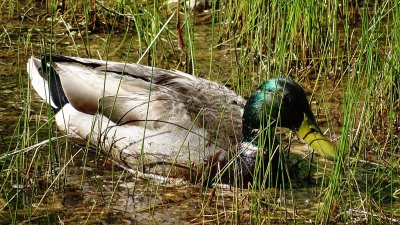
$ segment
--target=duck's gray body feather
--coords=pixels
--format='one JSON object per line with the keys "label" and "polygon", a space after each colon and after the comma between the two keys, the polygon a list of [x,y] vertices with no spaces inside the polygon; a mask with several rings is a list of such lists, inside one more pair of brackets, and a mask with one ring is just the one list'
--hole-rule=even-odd
{"label": "duck's gray body feather", "polygon": [[[216,83],[180,72],[175,72],[146,66],[79,58],[55,56],[51,64],[59,78],[62,89],[67,100],[62,108],[57,113],[56,118],[57,126],[64,132],[69,134],[69,138],[84,145],[88,141],[93,148],[98,147],[113,160],[131,169],[143,169],[147,172],[173,176],[186,177],[192,173],[192,178],[213,160],[225,161],[230,158],[228,152],[236,149],[238,143],[242,138],[242,117],[245,100],[234,92]],[[54,108],[58,108],[54,94],[49,94],[47,79],[40,60],[32,57],[28,63],[28,70],[34,87],[42,98],[46,99]]]}

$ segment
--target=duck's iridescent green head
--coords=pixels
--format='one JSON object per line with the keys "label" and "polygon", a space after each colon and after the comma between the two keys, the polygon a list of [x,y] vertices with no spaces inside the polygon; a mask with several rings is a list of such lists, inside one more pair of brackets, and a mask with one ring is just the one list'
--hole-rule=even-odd
{"label": "duck's iridescent green head", "polygon": [[244,109],[243,120],[243,133],[244,141],[256,143],[261,133],[260,130],[273,133],[275,126],[285,127],[295,131],[304,141],[321,155],[327,158],[333,159],[335,155],[334,146],[322,133],[316,122],[313,114],[310,109],[306,96],[303,90],[297,83],[290,79],[280,78],[269,80],[259,87],[249,98]]}

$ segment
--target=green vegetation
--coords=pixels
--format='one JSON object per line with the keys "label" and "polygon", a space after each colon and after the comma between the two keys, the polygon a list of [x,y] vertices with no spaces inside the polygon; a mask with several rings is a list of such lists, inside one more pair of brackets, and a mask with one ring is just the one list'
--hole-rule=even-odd
{"label": "green vegetation", "polygon": [[[380,1],[292,1],[234,0],[213,1],[207,11],[201,12],[191,9],[188,4],[171,4],[167,1],[95,1],[91,0],[75,1],[10,1],[0,3],[2,26],[0,33],[1,46],[0,61],[0,112],[2,124],[0,130],[0,223],[9,223],[120,223],[127,220],[142,223],[252,223],[340,223],[397,224],[400,220],[400,138],[400,2],[396,0]],[[291,179],[276,188],[269,188],[269,182],[259,181],[250,186],[238,184],[228,187],[220,185],[212,189],[195,184],[175,186],[163,184],[150,176],[138,178],[136,174],[127,173],[111,163],[97,151],[73,145],[54,126],[54,115],[49,107],[41,101],[30,85],[25,63],[31,55],[39,56],[42,52],[119,61],[136,62],[143,56],[139,63],[169,69],[176,69],[224,84],[244,96],[248,96],[266,79],[282,76],[294,78],[305,90],[320,126],[327,130],[326,135],[335,141],[339,156],[333,163],[307,153],[293,135],[278,135],[284,140],[279,146],[281,151],[291,151],[288,168]],[[162,28],[173,13],[174,17],[164,29]]]}

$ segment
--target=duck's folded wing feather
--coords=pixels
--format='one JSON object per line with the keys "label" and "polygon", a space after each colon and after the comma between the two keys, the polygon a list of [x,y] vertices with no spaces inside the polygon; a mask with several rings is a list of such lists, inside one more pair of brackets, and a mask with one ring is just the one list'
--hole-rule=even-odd
{"label": "duck's folded wing feather", "polygon": [[[245,100],[234,92],[214,82],[192,76],[185,73],[134,64],[111,62],[89,59],[59,56],[53,56],[52,64],[59,77],[66,96],[73,107],[84,113],[93,114],[100,110],[105,116],[109,116],[110,120],[117,124],[129,124],[142,127],[147,119],[147,128],[154,129],[165,127],[169,129],[175,129],[170,124],[176,124],[175,128],[179,130],[182,126],[187,130],[198,117],[195,126],[204,128],[212,139],[226,139],[232,138],[237,139],[241,137],[241,120]],[[225,144],[229,143],[224,140]]]}

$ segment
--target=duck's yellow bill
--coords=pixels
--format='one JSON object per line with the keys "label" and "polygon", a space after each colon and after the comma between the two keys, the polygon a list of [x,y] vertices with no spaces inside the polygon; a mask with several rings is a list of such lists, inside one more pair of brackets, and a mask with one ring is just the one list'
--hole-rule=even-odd
{"label": "duck's yellow bill", "polygon": [[297,133],[306,143],[320,155],[325,158],[333,160],[335,156],[335,147],[333,143],[323,135],[320,129],[316,123],[314,119],[307,117],[305,113],[304,115],[304,119]]}

